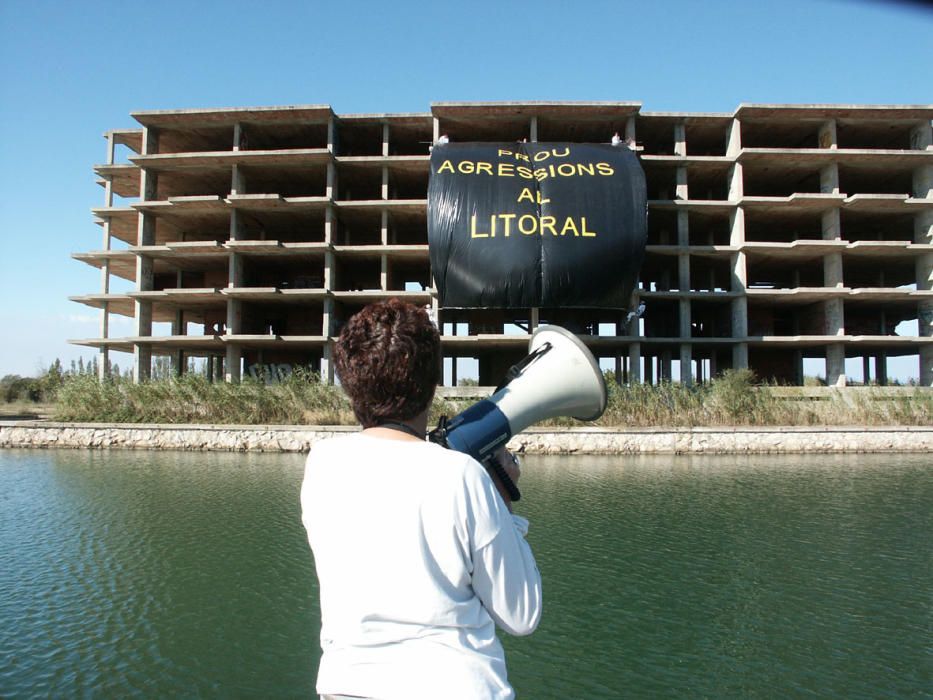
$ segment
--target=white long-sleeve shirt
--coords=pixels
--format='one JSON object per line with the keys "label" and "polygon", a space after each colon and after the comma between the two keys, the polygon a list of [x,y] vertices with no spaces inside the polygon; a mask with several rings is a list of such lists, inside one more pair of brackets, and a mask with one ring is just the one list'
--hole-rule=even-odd
{"label": "white long-sleeve shirt", "polygon": [[511,634],[531,634],[540,619],[542,601],[541,580],[531,551],[524,539],[528,521],[509,512],[483,467],[467,455],[432,444],[382,439],[361,433],[316,443],[308,457],[301,491],[302,517],[313,553],[320,586],[323,652],[317,682],[318,693],[412,700],[419,698],[512,698],[514,694],[508,682],[503,649],[495,634],[495,623]]}

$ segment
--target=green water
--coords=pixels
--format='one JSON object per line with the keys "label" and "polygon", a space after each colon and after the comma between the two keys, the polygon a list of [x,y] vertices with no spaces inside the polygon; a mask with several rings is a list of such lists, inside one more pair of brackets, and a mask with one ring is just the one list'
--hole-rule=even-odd
{"label": "green water", "polygon": [[[530,538],[545,582],[545,616],[531,638],[504,638],[512,681],[522,698],[781,698],[786,697],[897,698],[930,697],[933,682],[933,460],[925,454],[845,457],[585,458],[526,458],[520,511],[532,520]],[[312,561],[298,518],[302,456],[0,450],[0,697],[312,697],[317,661],[318,610]]]}

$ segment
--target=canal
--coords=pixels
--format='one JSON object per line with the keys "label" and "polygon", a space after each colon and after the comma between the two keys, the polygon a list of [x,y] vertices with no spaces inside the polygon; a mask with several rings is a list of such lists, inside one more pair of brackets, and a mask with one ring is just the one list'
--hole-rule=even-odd
{"label": "canal", "polygon": [[[609,457],[527,457],[518,511],[531,519],[530,539],[544,580],[545,613],[537,633],[527,638],[503,638],[512,681],[520,698],[744,698],[795,697],[886,698],[929,697],[933,670],[933,461],[928,455]],[[0,697],[312,697],[318,656],[319,615],[313,563],[299,519],[300,455],[94,451],[0,450]]]}

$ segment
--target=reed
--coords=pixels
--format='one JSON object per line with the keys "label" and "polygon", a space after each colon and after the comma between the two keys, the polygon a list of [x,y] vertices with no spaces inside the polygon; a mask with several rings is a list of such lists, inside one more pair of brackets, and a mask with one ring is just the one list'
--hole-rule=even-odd
{"label": "reed", "polygon": [[[86,374],[66,376],[58,392],[54,415],[57,420],[79,422],[335,425],[352,425],[357,422],[340,387],[326,385],[311,371],[297,371],[285,380],[271,384],[248,377],[238,384],[212,382],[197,373],[134,384],[129,378],[117,378],[102,382]],[[617,385],[610,372],[607,376],[608,406],[604,416],[593,424],[608,427],[770,426],[791,425],[933,425],[933,393],[920,389],[897,396],[883,395],[882,390],[862,392],[827,392],[828,397],[820,400],[775,395],[768,386],[760,386],[750,371],[727,371],[714,381],[690,387],[674,383]],[[440,415],[454,416],[469,404],[434,398],[428,424],[433,427]],[[551,426],[567,426],[580,424],[572,419],[560,418],[544,423]]]}

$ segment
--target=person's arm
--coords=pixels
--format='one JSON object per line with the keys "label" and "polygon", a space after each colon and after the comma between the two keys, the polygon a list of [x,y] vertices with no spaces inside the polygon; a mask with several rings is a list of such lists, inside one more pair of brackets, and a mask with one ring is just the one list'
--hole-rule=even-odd
{"label": "person's arm", "polygon": [[[528,529],[528,520],[510,513],[501,513],[501,525],[495,538],[474,551],[474,567],[472,581],[474,590],[493,619],[503,630],[514,635],[527,635],[535,630],[540,620],[542,607],[542,593],[541,578],[529,545],[524,539]],[[520,467],[505,450],[501,450],[497,455],[511,478],[517,483],[520,474]],[[496,479],[492,478],[506,507],[511,511],[511,502],[505,489]]]}

